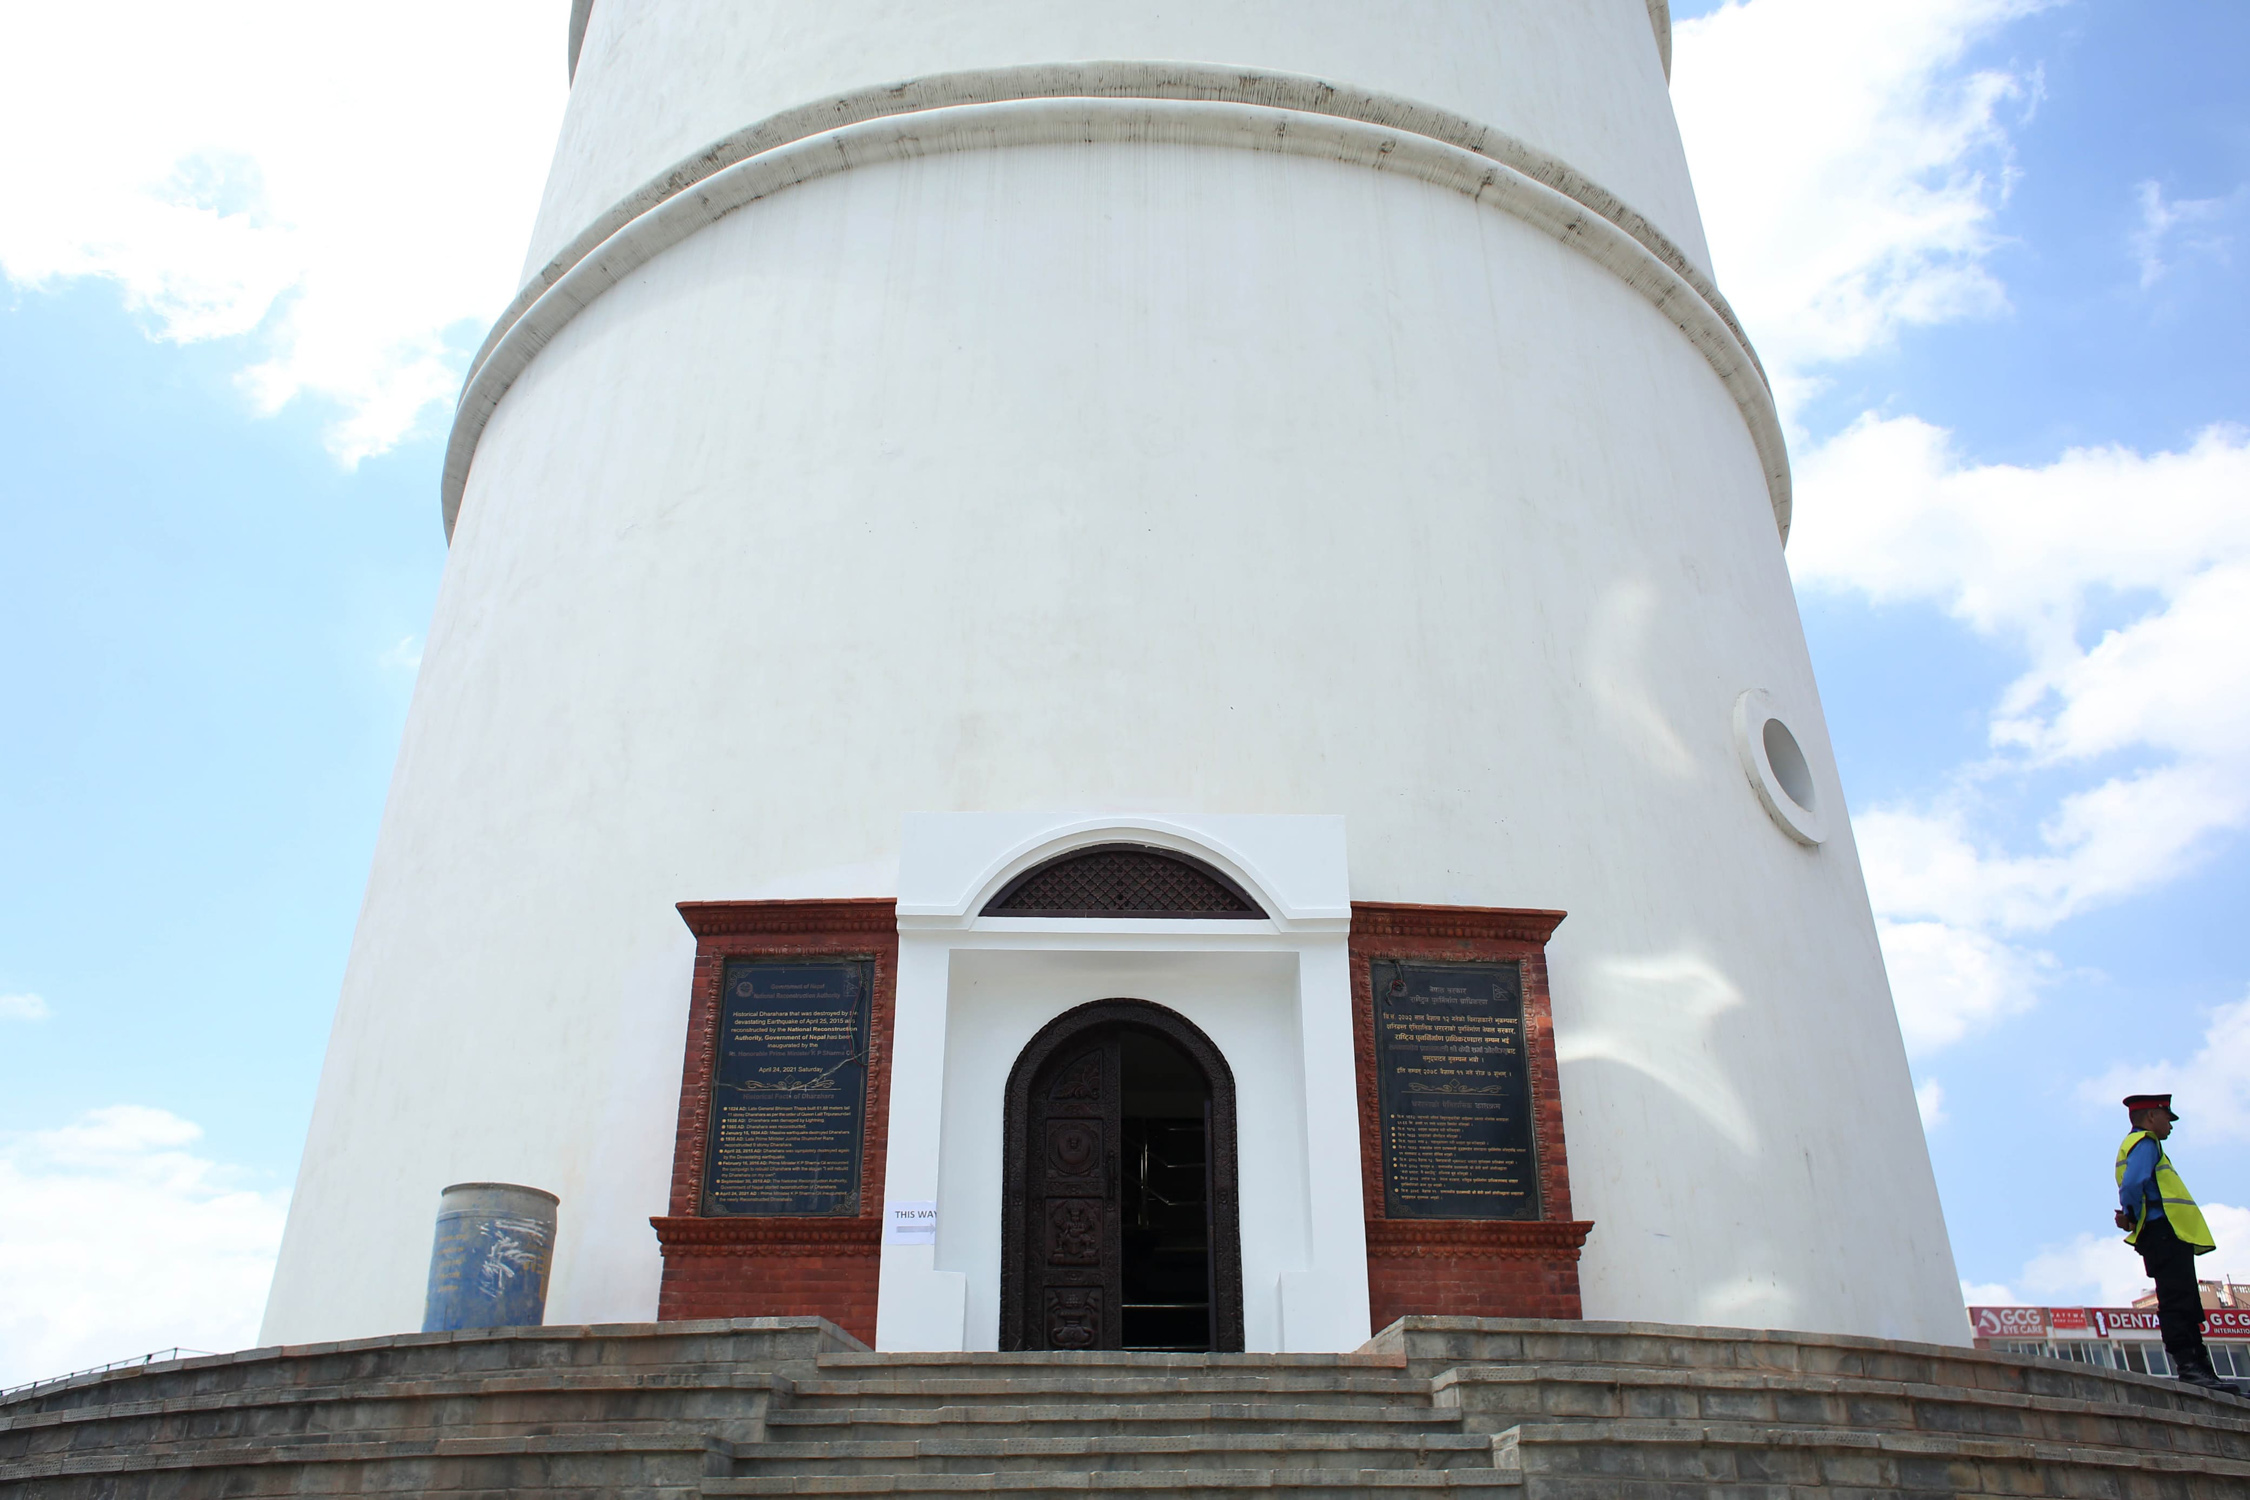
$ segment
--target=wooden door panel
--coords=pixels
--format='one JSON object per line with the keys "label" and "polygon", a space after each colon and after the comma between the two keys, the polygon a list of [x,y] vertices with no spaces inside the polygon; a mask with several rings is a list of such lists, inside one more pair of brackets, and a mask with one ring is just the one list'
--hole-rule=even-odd
{"label": "wooden door panel", "polygon": [[1035,1116],[1031,1138],[1038,1159],[1029,1175],[1024,1257],[1036,1326],[1026,1330],[1028,1347],[1054,1349],[1105,1349],[1117,1347],[1122,1259],[1117,1199],[1122,1090],[1116,1028],[1106,1026],[1078,1038],[1041,1072],[1032,1087]]}
{"label": "wooden door panel", "polygon": [[1117,999],[1088,1003],[1057,1017],[1026,1045],[1009,1077],[1005,1102],[999,1347],[1008,1350],[1118,1350],[1125,1335],[1122,1039],[1127,1028],[1162,1036],[1193,1062],[1205,1081],[1203,1190],[1208,1220],[1207,1300],[1212,1347],[1236,1351],[1244,1348],[1233,1076],[1224,1058],[1199,1029],[1177,1013],[1144,1001]]}

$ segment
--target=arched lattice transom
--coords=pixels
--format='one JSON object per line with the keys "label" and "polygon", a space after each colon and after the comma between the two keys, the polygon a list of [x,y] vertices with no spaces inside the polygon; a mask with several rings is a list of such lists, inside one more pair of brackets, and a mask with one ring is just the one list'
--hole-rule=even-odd
{"label": "arched lattice transom", "polygon": [[1009,884],[985,907],[982,915],[1057,918],[1259,919],[1268,915],[1236,883],[1208,865],[1171,851],[1144,845],[1111,844],[1073,851],[1032,869]]}

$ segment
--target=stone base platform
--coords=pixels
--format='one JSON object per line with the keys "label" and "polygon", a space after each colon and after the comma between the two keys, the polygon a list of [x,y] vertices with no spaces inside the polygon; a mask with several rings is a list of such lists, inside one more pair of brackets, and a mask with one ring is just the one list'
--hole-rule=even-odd
{"label": "stone base platform", "polygon": [[0,1402],[0,1492],[13,1500],[164,1500],[301,1494],[586,1497],[1008,1493],[1027,1497],[1263,1491],[1328,1496],[1469,1490],[1545,1500],[1753,1500],[1991,1495],[2157,1500],[2250,1496],[2250,1401],[2202,1394],[2169,1381],[2041,1359],[1867,1339],[1644,1324],[1408,1317],[1352,1355],[876,1354],[820,1319],[765,1319],[422,1335],[244,1352],[82,1377]]}

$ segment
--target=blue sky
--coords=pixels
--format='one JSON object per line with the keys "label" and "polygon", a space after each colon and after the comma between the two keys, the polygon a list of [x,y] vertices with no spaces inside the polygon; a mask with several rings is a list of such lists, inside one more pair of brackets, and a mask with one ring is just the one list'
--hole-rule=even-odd
{"label": "blue sky", "polygon": [[[121,6],[34,17],[0,103],[0,723],[0,1384],[172,1344],[230,1348],[252,1338],[444,550],[436,506],[445,407],[468,352],[512,288],[563,94],[561,0],[407,7],[386,39],[281,0],[243,0],[220,27]],[[1891,964],[1961,1274],[1984,1298],[2114,1300],[2138,1281],[2104,1224],[2122,1085],[2182,1091],[2178,1161],[2234,1239],[2217,1259],[2250,1277],[2250,768],[2250,462],[2244,227],[2250,222],[2250,10],[2226,0],[1753,1],[1678,7],[1677,98],[1717,267],[1783,393],[1799,487],[1791,560]],[[413,39],[443,23],[460,43],[441,58]],[[118,62],[104,28],[146,38]],[[89,1224],[136,1224],[132,1245]]]}
{"label": "blue sky", "polygon": [[[1724,287],[1737,301],[1785,397],[1801,508],[1790,557],[1879,917],[1961,1272],[1980,1297],[2064,1301],[2125,1295],[2138,1271],[2101,1224],[2125,1087],[2181,1089],[2180,1161],[2205,1199],[2250,1202],[2242,1151],[2250,1039],[2250,856],[2243,843],[2250,469],[2239,424],[2250,418],[2240,237],[2250,202],[2250,102],[2232,66],[2250,39],[2250,12],[2220,4],[1904,4],[1880,9],[1755,2],[1685,22],[1675,88]],[[2217,1269],[2250,1269],[2250,1243],[2223,1247]],[[1775,81],[1793,60],[1810,75],[1801,89]]]}

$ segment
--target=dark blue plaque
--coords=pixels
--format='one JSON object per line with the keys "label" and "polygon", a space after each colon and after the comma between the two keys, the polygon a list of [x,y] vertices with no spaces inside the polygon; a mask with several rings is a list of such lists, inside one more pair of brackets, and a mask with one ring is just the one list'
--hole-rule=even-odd
{"label": "dark blue plaque", "polygon": [[733,961],[725,965],[711,1088],[710,1127],[704,1166],[703,1213],[707,1216],[821,1216],[858,1214],[872,961],[858,960]]}
{"label": "dark blue plaque", "polygon": [[1371,966],[1387,1217],[1535,1221],[1540,1213],[1520,971],[1516,963],[1426,963],[1376,959]]}

